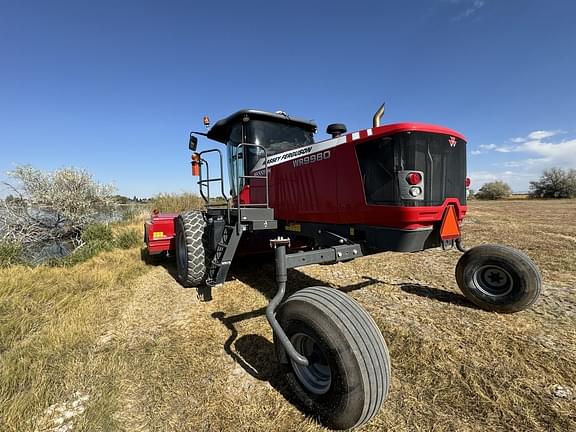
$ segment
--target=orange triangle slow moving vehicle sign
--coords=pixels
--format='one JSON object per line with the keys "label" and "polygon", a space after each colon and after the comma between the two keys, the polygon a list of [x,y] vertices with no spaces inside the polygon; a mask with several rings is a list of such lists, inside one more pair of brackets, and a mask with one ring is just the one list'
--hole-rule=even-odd
{"label": "orange triangle slow moving vehicle sign", "polygon": [[449,205],[444,216],[441,227],[440,232],[440,236],[442,240],[446,240],[455,239],[460,237],[460,230],[458,222],[454,208],[452,205]]}

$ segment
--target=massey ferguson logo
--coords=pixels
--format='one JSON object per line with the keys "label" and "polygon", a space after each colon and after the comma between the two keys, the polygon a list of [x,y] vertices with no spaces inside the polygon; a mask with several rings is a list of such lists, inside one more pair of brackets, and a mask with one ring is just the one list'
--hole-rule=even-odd
{"label": "massey ferguson logo", "polygon": [[448,140],[448,142],[451,147],[455,147],[457,142],[455,137],[451,136],[450,136]]}

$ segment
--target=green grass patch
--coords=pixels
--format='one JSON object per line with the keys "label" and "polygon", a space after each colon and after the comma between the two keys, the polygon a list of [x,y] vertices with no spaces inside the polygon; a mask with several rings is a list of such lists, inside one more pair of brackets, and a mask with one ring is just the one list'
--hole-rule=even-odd
{"label": "green grass patch", "polygon": [[129,249],[133,247],[140,246],[142,242],[142,237],[140,233],[134,229],[127,229],[129,230],[124,230],[118,233],[115,238],[114,241],[115,246],[122,249]]}
{"label": "green grass patch", "polygon": [[97,241],[104,242],[112,242],[114,239],[114,233],[111,226],[107,224],[92,224],[85,227],[82,231],[81,237],[84,242],[88,243]]}
{"label": "green grass patch", "polygon": [[7,267],[13,265],[22,263],[22,255],[23,249],[22,245],[16,242],[8,241],[0,241],[0,267]]}
{"label": "green grass patch", "polygon": [[112,241],[93,240],[86,243],[64,258],[55,258],[48,263],[54,266],[72,266],[83,262],[103,252],[112,250],[115,247]]}
{"label": "green grass patch", "polygon": [[104,252],[111,251],[117,248],[122,249],[130,249],[141,245],[142,239],[141,233],[137,229],[127,228],[122,224],[113,229],[112,226],[104,224],[94,224],[89,226],[83,231],[82,236],[84,244],[75,250],[69,255],[63,258],[56,258],[49,261],[48,264],[55,267],[72,266],[86,261]]}

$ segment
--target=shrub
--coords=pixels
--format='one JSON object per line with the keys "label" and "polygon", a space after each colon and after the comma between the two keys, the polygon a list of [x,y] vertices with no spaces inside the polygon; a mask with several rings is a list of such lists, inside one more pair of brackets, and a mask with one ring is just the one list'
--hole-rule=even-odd
{"label": "shrub", "polygon": [[511,195],[511,190],[510,186],[506,183],[501,181],[497,181],[484,184],[474,196],[479,199],[491,200],[495,200],[505,198]]}
{"label": "shrub", "polygon": [[111,185],[102,185],[94,180],[88,172],[71,168],[64,168],[51,172],[45,172],[29,166],[17,166],[14,170],[6,174],[13,179],[13,183],[5,183],[16,196],[4,201],[2,211],[0,211],[0,238],[7,239],[20,243],[26,248],[52,242],[65,242],[71,240],[77,245],[81,244],[79,236],[85,227],[96,222],[101,214],[111,211],[115,205],[112,199],[112,193],[114,189]]}
{"label": "shrub", "polygon": [[576,170],[572,169],[565,171],[560,168],[553,168],[544,171],[543,174],[539,180],[530,182],[530,189],[529,196],[532,198],[576,198]]}
{"label": "shrub", "polygon": [[131,229],[120,232],[117,236],[115,240],[115,245],[120,248],[125,249],[129,249],[133,247],[140,246],[142,241],[141,235],[134,229]]}
{"label": "shrub", "polygon": [[111,227],[105,224],[93,224],[88,226],[82,230],[81,237],[82,241],[87,243],[96,241],[107,242],[112,242],[114,239],[114,234]]}
{"label": "shrub", "polygon": [[0,267],[6,267],[17,264],[22,263],[22,254],[23,248],[21,244],[13,241],[0,241]]}

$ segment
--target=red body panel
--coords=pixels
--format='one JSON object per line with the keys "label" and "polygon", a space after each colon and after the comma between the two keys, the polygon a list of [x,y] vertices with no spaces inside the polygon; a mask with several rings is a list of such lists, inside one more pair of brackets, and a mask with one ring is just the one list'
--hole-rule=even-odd
{"label": "red body panel", "polygon": [[[365,141],[376,137],[408,131],[419,131],[443,134],[465,139],[457,132],[443,127],[417,123],[399,123],[352,133],[337,139],[343,142],[329,147],[330,157],[317,162],[294,167],[294,158],[269,167],[270,207],[274,208],[275,218],[279,220],[333,224],[359,224],[411,230],[430,226],[442,220],[447,205],[454,204],[459,222],[466,215],[467,207],[454,198],[447,198],[441,206],[427,206],[415,207],[367,204],[359,165],[356,155],[355,146]],[[255,180],[251,189],[251,203],[264,202],[264,192],[263,181]],[[321,152],[333,139],[313,144],[312,149],[308,154],[314,156],[316,147]]]}
{"label": "red body panel", "polygon": [[147,245],[148,251],[151,255],[175,249],[175,225],[178,214],[172,213],[161,213],[157,214],[153,214],[150,221],[145,222],[145,241]]}
{"label": "red body panel", "polygon": [[[439,126],[417,123],[400,123],[363,130],[316,143],[308,147],[269,157],[269,202],[277,220],[323,224],[362,225],[407,230],[416,230],[437,225],[442,221],[448,205],[453,205],[459,223],[466,214],[467,206],[456,198],[447,197],[441,205],[431,206],[378,205],[367,203],[361,171],[356,153],[356,145],[380,136],[385,136],[410,131],[426,132],[447,135],[452,140],[456,137],[465,141],[464,137],[456,131]],[[175,249],[175,225],[177,214],[154,214],[150,221],[145,224],[145,239],[150,253],[154,254]],[[251,179],[249,187],[245,186],[240,194],[241,202],[255,204],[265,202],[265,179]],[[263,165],[255,166],[251,175],[264,175]]]}

